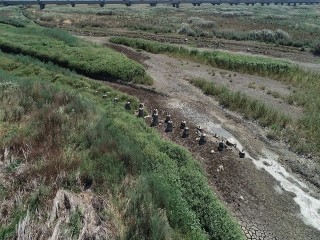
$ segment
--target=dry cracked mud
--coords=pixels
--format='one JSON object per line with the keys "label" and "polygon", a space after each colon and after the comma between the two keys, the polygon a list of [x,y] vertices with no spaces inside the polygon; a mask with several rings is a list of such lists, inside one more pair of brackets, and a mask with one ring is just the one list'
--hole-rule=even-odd
{"label": "dry cracked mud", "polygon": [[[320,240],[320,219],[318,211],[320,207],[320,190],[308,181],[312,177],[318,177],[319,168],[310,159],[306,160],[289,151],[283,143],[269,141],[264,130],[253,122],[245,120],[238,115],[222,108],[214,98],[205,95],[198,89],[190,84],[187,80],[193,77],[202,77],[222,84],[229,79],[229,71],[227,76],[219,72],[213,77],[209,73],[220,71],[207,66],[179,60],[163,55],[136,52],[128,48],[116,48],[124,53],[147,66],[147,72],[155,79],[154,90],[162,94],[112,83],[105,83],[114,86],[120,90],[136,96],[145,104],[150,113],[154,107],[159,109],[161,120],[165,118],[166,113],[170,113],[175,127],[173,133],[164,133],[164,123],[157,127],[163,137],[188,148],[201,163],[206,173],[211,186],[239,223],[248,239]],[[263,94],[260,89],[246,88],[246,84],[255,81],[259,85],[261,81],[270,88],[274,87],[284,95],[290,93],[288,87],[270,79],[251,76],[230,72],[234,90],[241,90],[249,95],[251,91],[267,101],[273,101]],[[245,159],[238,158],[238,149],[229,146],[227,151],[218,152],[217,147],[220,140],[231,136],[239,141],[238,147],[244,148],[247,154]],[[208,135],[208,142],[204,145],[199,145],[195,128],[200,125]],[[191,130],[190,137],[186,139],[181,138],[181,132],[179,125],[181,120],[186,120],[188,125]],[[277,98],[271,105],[279,110],[286,111],[289,106],[283,102],[279,102]],[[303,114],[299,108],[290,110],[293,117],[299,117]],[[147,123],[151,123],[151,118],[146,118]],[[301,170],[293,171],[296,166]],[[99,37],[99,43],[105,43]]]}

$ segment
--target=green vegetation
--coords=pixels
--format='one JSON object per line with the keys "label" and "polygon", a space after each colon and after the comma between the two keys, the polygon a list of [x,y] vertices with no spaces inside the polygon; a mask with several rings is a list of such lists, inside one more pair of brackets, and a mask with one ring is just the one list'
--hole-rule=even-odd
{"label": "green vegetation", "polygon": [[[154,37],[152,33],[166,35],[177,33],[198,37],[199,36],[207,38],[209,41],[213,38],[220,38],[241,41],[249,40],[296,47],[303,49],[310,49],[316,44],[316,40],[320,38],[320,22],[318,16],[318,9],[312,5],[308,6],[282,6],[280,7],[272,5],[268,6],[261,6],[257,5],[253,6],[240,5],[232,6],[223,5],[214,7],[204,4],[198,7],[194,7],[184,4],[182,8],[178,9],[163,5],[159,5],[155,8],[151,8],[147,6],[132,6],[128,9],[126,6],[108,7],[108,10],[101,10],[94,7],[87,7],[67,8],[59,6],[48,6],[45,11],[39,11],[33,7],[24,11],[33,20],[47,26],[58,26],[72,31],[81,32],[88,32],[101,35],[122,34],[124,29],[130,33],[132,30],[136,31],[140,31],[139,35],[144,38]],[[173,37],[172,42],[176,41]]]}
{"label": "green vegetation", "polygon": [[187,23],[182,23],[180,28],[178,29],[177,33],[196,37],[215,37],[219,38],[230,39],[240,41],[252,40],[253,41],[259,41],[269,43],[275,43],[283,45],[287,45],[291,46],[293,45],[301,47],[302,44],[293,43],[292,39],[288,33],[280,29],[273,31],[269,29],[253,30],[249,32],[241,33],[229,30],[220,30],[216,27],[216,23],[213,21],[209,21],[202,18],[196,17],[191,17],[185,22]]}
{"label": "green vegetation", "polygon": [[269,58],[246,55],[233,54],[220,51],[199,51],[196,49],[189,49],[185,47],[161,43],[154,41],[139,39],[134,39],[122,37],[114,37],[109,40],[114,43],[124,45],[154,53],[168,53],[180,57],[187,57],[193,60],[211,65],[211,66],[238,72],[253,74],[264,76],[274,76],[275,78],[282,79],[287,78],[288,73],[293,70],[296,70],[294,66],[288,62]]}
{"label": "green vegetation", "polygon": [[80,231],[81,231],[81,215],[78,209],[76,209],[76,210],[71,216],[69,226],[70,224],[71,235],[72,239],[78,239]]}
{"label": "green vegetation", "polygon": [[[17,184],[11,185],[4,191],[13,194],[18,190],[28,188],[30,183],[42,176],[46,176],[44,183],[53,195],[58,188],[63,188],[78,192],[83,186],[91,187],[94,192],[113,201],[121,215],[121,221],[125,227],[123,238],[128,239],[154,239],[243,239],[242,233],[229,214],[212,192],[198,162],[184,149],[172,143],[162,140],[155,130],[146,126],[144,121],[135,117],[132,111],[128,112],[123,109],[126,101],[132,101],[133,109],[137,108],[138,103],[136,99],[116,91],[100,83],[88,80],[51,63],[47,64],[30,57],[9,55],[0,52],[0,79],[1,83],[0,108],[1,139],[1,146],[13,149],[12,154],[30,167],[21,175]],[[46,194],[30,194],[27,191],[20,193],[23,200],[32,199],[23,205],[25,211],[30,208],[43,212],[53,199]],[[79,231],[79,216],[73,214],[69,227],[75,237]],[[19,149],[24,149],[28,146],[29,150],[27,160]],[[76,172],[80,172],[81,186],[76,180]],[[115,96],[120,100],[116,105],[112,101]],[[3,230],[10,227],[0,221]],[[14,233],[17,221],[15,221],[10,234]],[[3,233],[4,239],[10,235]],[[55,183],[58,176],[62,179]],[[101,96],[107,93],[107,99]],[[15,217],[10,213],[9,218]]]}
{"label": "green vegetation", "polygon": [[[110,79],[120,79],[124,81],[130,81],[134,80],[143,84],[145,80],[150,84],[152,83],[150,77],[146,76],[144,67],[123,55],[111,49],[83,41],[62,30],[45,28],[29,23],[22,27],[18,27],[0,23],[0,50],[11,53],[20,53],[34,57],[44,61],[50,61],[62,66],[76,71],[85,75],[107,80]],[[12,19],[7,13],[7,21],[13,20],[16,12],[9,12],[13,15]]]}
{"label": "green vegetation", "polygon": [[238,5],[236,6],[218,6],[214,8],[187,9],[185,15],[192,13],[192,16],[198,16],[207,20],[211,20],[217,22],[217,27],[211,32],[209,36],[213,36],[219,38],[230,39],[240,41],[250,40],[257,41],[262,41],[268,43],[272,43],[296,47],[312,47],[316,39],[320,37],[319,19],[316,17],[318,13],[318,9],[311,6],[304,6],[292,7],[284,6],[278,7],[273,5],[267,6],[261,6],[257,5],[253,6]]}
{"label": "green vegetation", "polygon": [[0,23],[11,25],[17,27],[25,27],[30,21],[25,19],[21,14],[17,8],[13,7],[7,7],[5,8],[0,8]]}
{"label": "green vegetation", "polygon": [[248,97],[244,94],[238,91],[234,93],[224,86],[219,86],[207,81],[203,79],[192,79],[191,83],[203,90],[204,94],[212,95],[216,97],[221,105],[232,110],[240,113],[244,116],[249,119],[257,120],[262,126],[268,126],[277,125],[279,129],[283,129],[291,122],[290,118],[270,108],[263,103],[254,99]]}

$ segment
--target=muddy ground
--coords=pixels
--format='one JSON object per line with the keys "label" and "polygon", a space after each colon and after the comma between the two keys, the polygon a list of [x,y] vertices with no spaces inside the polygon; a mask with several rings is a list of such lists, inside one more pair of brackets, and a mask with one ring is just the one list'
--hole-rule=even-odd
{"label": "muddy ground", "polygon": [[[289,114],[293,117],[299,117],[303,114],[301,110],[267,94],[260,87],[252,88],[247,85],[253,82],[258,86],[264,84],[266,88],[278,90],[284,97],[292,91],[285,85],[270,79],[251,76],[212,68],[207,66],[179,60],[166,56],[134,51],[129,48],[117,46],[113,47],[145,65],[149,74],[154,78],[155,82],[153,88],[154,92],[111,83],[106,83],[122,91],[138,97],[145,105],[150,113],[155,108],[159,109],[160,116],[163,121],[167,113],[171,114],[175,128],[172,133],[164,133],[165,123],[157,127],[163,137],[188,148],[201,163],[206,173],[213,189],[238,221],[248,239],[266,239],[319,240],[320,233],[317,219],[313,228],[310,223],[314,220],[303,215],[303,209],[294,201],[295,193],[288,191],[281,181],[277,180],[264,170],[258,169],[253,160],[263,157],[268,158],[275,154],[279,156],[278,165],[286,169],[293,184],[299,181],[303,181],[304,191],[318,200],[320,195],[319,186],[320,182],[319,175],[320,169],[312,163],[312,159],[304,159],[287,150],[287,146],[283,143],[267,140],[265,130],[252,122],[245,120],[235,113],[230,112],[224,109],[211,97],[205,95],[198,89],[190,84],[188,80],[194,77],[202,77],[210,81],[214,81],[220,84],[227,84],[233,90],[240,90],[251,96],[257,96],[277,109]],[[237,148],[229,147],[220,153],[217,149],[218,142],[226,138],[231,134],[240,141],[246,151],[252,158],[239,159]],[[205,145],[199,145],[195,126],[201,126],[206,133],[208,141]],[[182,131],[179,127],[181,120],[186,120],[191,135],[187,138],[181,138]],[[106,39],[89,37],[88,40],[110,45]],[[269,165],[267,161],[260,160],[261,165]],[[151,124],[151,118],[146,117],[147,124]],[[273,154],[266,154],[266,150],[271,150]],[[316,213],[315,218],[319,217]]]}

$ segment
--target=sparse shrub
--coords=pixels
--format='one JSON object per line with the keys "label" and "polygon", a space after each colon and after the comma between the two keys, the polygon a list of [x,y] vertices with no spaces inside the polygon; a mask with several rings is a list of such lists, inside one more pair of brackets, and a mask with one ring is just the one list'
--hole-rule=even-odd
{"label": "sparse shrub", "polygon": [[196,32],[186,23],[183,23],[180,28],[179,28],[177,32],[180,34],[184,34],[190,36],[196,36]]}
{"label": "sparse shrub", "polygon": [[265,16],[265,19],[270,20],[285,20],[289,18],[291,18],[287,15],[269,15]]}
{"label": "sparse shrub", "polygon": [[146,74],[143,76],[134,77],[132,81],[134,83],[142,84],[151,85],[149,86],[153,85],[154,81],[152,77]]}
{"label": "sparse shrub", "polygon": [[283,39],[289,39],[291,38],[289,34],[287,32],[280,29],[277,29],[275,32],[275,38],[276,40]]}
{"label": "sparse shrub", "polygon": [[199,50],[195,49],[192,49],[190,52],[191,57],[192,56],[195,56],[199,54]]}
{"label": "sparse shrub", "polygon": [[19,106],[18,106],[12,109],[12,116],[14,121],[20,121],[25,112],[23,107]]}
{"label": "sparse shrub", "polygon": [[69,225],[70,231],[72,238],[73,239],[77,239],[80,233],[81,227],[81,214],[79,210],[77,208],[71,215]]}
{"label": "sparse shrub", "polygon": [[[34,28],[25,27],[23,31],[18,31],[16,28],[12,27],[6,29],[6,36],[0,36],[0,49],[4,49],[8,52],[16,53],[20,53],[37,58],[43,61],[51,61],[55,63],[79,72],[86,75],[105,79],[112,78],[119,78],[124,81],[130,81],[136,77],[143,77],[145,74],[145,70],[143,66],[128,58],[122,54],[108,48],[85,42],[75,37],[64,31],[56,29],[49,29],[40,27]],[[48,48],[49,45],[53,47]]]}
{"label": "sparse shrub", "polygon": [[284,73],[288,72],[291,67],[290,63],[282,61],[260,57],[247,56],[241,55],[231,54],[223,52],[217,51],[206,51],[200,52],[196,55],[191,55],[192,50],[179,46],[175,46],[171,45],[148,40],[137,39],[133,39],[122,37],[114,37],[109,40],[114,43],[121,44],[135,48],[140,49],[154,53],[173,53],[180,56],[184,56],[193,57],[198,61],[202,61],[211,66],[229,70],[236,71],[253,74],[252,73],[264,76],[272,74],[275,77],[279,77],[281,78]]}
{"label": "sparse shrub", "polygon": [[264,29],[260,30],[254,30],[248,33],[248,39],[253,40],[257,40],[267,42],[275,42],[279,40],[285,40],[290,39],[290,37],[288,33],[282,30],[278,29],[275,32],[271,30],[267,29]]}
{"label": "sparse shrub", "polygon": [[214,28],[216,25],[217,24],[213,21],[209,21],[202,18],[196,17],[190,17],[189,19],[188,17],[187,23],[190,24],[191,24],[200,28],[208,29],[210,28]]}
{"label": "sparse shrub", "polygon": [[230,30],[221,30],[223,31],[214,30],[213,33],[217,38],[221,38],[234,40],[239,41],[248,39],[247,38],[247,34],[245,33],[232,31]]}
{"label": "sparse shrub", "polygon": [[112,10],[98,10],[96,13],[97,16],[111,16],[115,14],[116,13]]}
{"label": "sparse shrub", "polygon": [[316,43],[312,50],[312,53],[315,55],[320,56],[320,43],[317,44]]}
{"label": "sparse shrub", "polygon": [[252,14],[251,12],[243,11],[236,11],[238,12],[232,11],[226,11],[228,12],[223,12],[221,15],[222,17],[227,18],[232,18],[242,16],[251,16]]}
{"label": "sparse shrub", "polygon": [[272,140],[280,140],[281,138],[281,130],[279,126],[275,124],[274,124],[272,125],[271,125],[268,132],[267,133],[266,137]]}
{"label": "sparse shrub", "polygon": [[[80,76],[73,74],[69,76],[73,80],[60,82],[52,80],[62,71],[57,67],[53,71],[45,69],[36,73],[34,64],[43,65],[34,59],[34,63],[17,64],[17,58],[11,59],[0,53],[0,66],[15,62],[19,69],[11,68],[11,74],[18,74],[21,68],[31,68],[19,83],[23,84],[22,90],[25,95],[33,96],[34,103],[36,108],[29,121],[22,124],[27,128],[33,126],[33,133],[27,144],[31,146],[32,151],[28,157],[32,164],[27,175],[19,176],[19,188],[38,176],[45,176],[46,184],[55,183],[55,188],[75,189],[79,191],[75,178],[75,173],[80,171],[80,179],[89,179],[92,192],[106,195],[116,193],[114,197],[121,195],[121,219],[126,226],[124,235],[130,238],[140,239],[144,237],[165,239],[178,237],[194,239],[205,239],[209,236],[213,239],[225,238],[238,240],[243,239],[242,233],[225,208],[214,194],[209,186],[200,166],[184,148],[165,141],[141,120],[124,110],[123,105],[126,100],[133,98],[96,82],[88,81],[90,88],[75,88],[67,83],[77,80],[85,81]],[[81,213],[74,212],[65,227],[71,231],[72,237],[77,238],[81,224]],[[91,93],[92,88],[101,91],[110,91],[110,95],[119,97],[120,105],[114,106],[111,102]],[[16,223],[12,225],[0,225],[0,237],[3,231],[7,231],[4,237],[13,235]],[[38,208],[39,199],[37,195],[30,203]],[[81,96],[85,96],[93,105],[85,105]],[[56,182],[57,176],[65,172],[67,176]],[[34,134],[42,131],[41,141],[37,141],[38,134]],[[53,133],[58,141],[52,142]],[[13,228],[8,236],[8,227]],[[132,182],[129,188],[126,181]],[[132,104],[136,108],[137,100]],[[48,76],[44,81],[42,76]],[[73,95],[77,92],[82,95]],[[0,104],[1,109],[5,104]]]}

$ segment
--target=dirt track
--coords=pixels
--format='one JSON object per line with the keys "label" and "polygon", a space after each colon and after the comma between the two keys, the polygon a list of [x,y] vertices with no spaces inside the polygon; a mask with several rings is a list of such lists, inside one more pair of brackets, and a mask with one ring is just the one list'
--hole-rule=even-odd
{"label": "dirt track", "polygon": [[[313,227],[306,225],[302,219],[300,208],[293,199],[295,194],[284,190],[285,186],[265,171],[257,168],[249,158],[242,159],[238,158],[238,150],[232,147],[221,153],[217,151],[218,142],[230,133],[241,142],[243,146],[253,158],[258,159],[264,155],[267,159],[269,156],[263,153],[266,148],[279,155],[278,162],[287,169],[293,182],[302,180],[301,176],[292,173],[291,169],[297,166],[303,169],[307,165],[306,161],[287,151],[285,146],[280,143],[269,142],[265,137],[265,131],[255,124],[244,120],[239,116],[222,109],[214,99],[205,95],[201,91],[190,84],[187,80],[198,75],[209,79],[209,72],[217,70],[196,64],[184,62],[161,55],[157,55],[146,53],[137,53],[127,48],[116,50],[124,51],[130,57],[143,63],[147,68],[148,73],[154,78],[156,91],[166,93],[166,97],[161,95],[120,85],[115,86],[121,90],[138,97],[150,111],[154,108],[159,108],[162,120],[167,112],[171,114],[174,122],[175,128],[173,133],[164,133],[164,125],[158,127],[159,131],[164,137],[172,140],[188,148],[202,164],[207,174],[212,187],[240,223],[248,239],[280,239],[319,240],[320,232]],[[208,135],[208,143],[203,146],[198,145],[196,138],[195,128],[200,125]],[[191,136],[187,139],[181,139],[181,131],[178,127],[181,120],[186,120],[191,130]],[[306,182],[304,191],[311,194],[319,199],[319,189]],[[236,74],[233,78],[233,82],[237,83],[244,88],[239,81],[252,81],[249,76]],[[308,162],[309,168],[305,168],[311,173],[305,176],[307,180],[316,175],[317,169]],[[282,105],[276,99],[274,106],[279,109],[286,109],[286,105]],[[288,90],[285,85],[275,85],[282,90],[282,94],[287,94]],[[272,86],[278,83],[270,79],[262,79]],[[301,112],[297,109],[289,111],[294,112],[293,116],[300,116]],[[216,76],[215,81],[224,81],[223,76]],[[268,166],[269,162],[260,160],[260,164]],[[213,137],[214,133],[221,136],[217,138]],[[211,149],[216,152],[211,154]]]}

